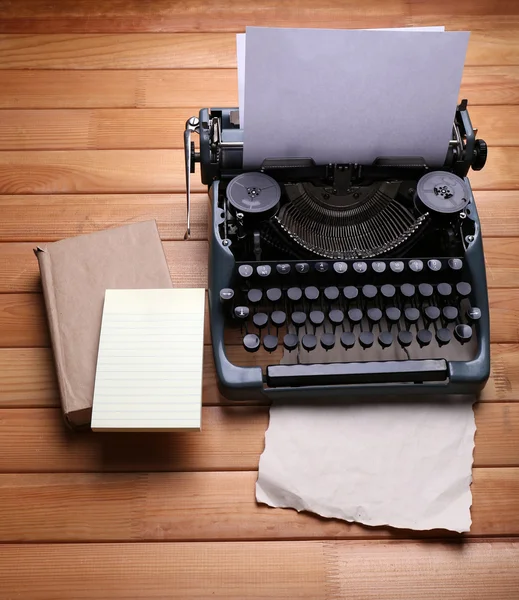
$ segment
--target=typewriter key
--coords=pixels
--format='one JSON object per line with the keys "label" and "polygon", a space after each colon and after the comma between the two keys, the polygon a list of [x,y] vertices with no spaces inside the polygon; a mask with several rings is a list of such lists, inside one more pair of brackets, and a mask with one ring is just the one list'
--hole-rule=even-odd
{"label": "typewriter key", "polygon": [[258,265],[256,269],[257,274],[262,278],[267,277],[271,274],[271,270],[272,270],[270,265]]}
{"label": "typewriter key", "polygon": [[396,292],[396,290],[394,286],[390,284],[386,284],[381,286],[381,293],[384,297],[389,299],[394,297]]}
{"label": "typewriter key", "polygon": [[430,343],[432,339],[432,334],[429,330],[425,329],[423,329],[417,332],[417,340],[419,344],[422,348]]}
{"label": "typewriter key", "polygon": [[307,317],[305,313],[300,311],[295,311],[297,312],[293,312],[291,316],[291,320],[295,327],[301,327],[306,321]]}
{"label": "typewriter key", "polygon": [[250,291],[249,289],[247,296],[250,303],[255,304],[259,303],[261,300],[263,295],[261,290],[259,289],[251,289]]}
{"label": "typewriter key", "polygon": [[336,326],[341,325],[344,319],[344,315],[343,311],[338,309],[335,309],[330,311],[328,317],[331,323]]}
{"label": "typewriter key", "polygon": [[458,282],[456,286],[457,291],[460,296],[465,297],[469,296],[472,290],[471,286],[469,283],[465,282]]}
{"label": "typewriter key", "polygon": [[385,311],[386,319],[391,323],[397,323],[400,319],[401,315],[401,311],[396,307],[388,307]]}
{"label": "typewriter key", "polygon": [[386,265],[384,262],[380,261],[376,261],[372,263],[372,269],[377,273],[383,273],[386,269]]}
{"label": "typewriter key", "polygon": [[352,324],[360,323],[362,320],[363,315],[361,310],[357,308],[353,308],[355,309],[350,309],[348,312],[348,317]]}
{"label": "typewriter key", "polygon": [[281,298],[282,294],[281,289],[277,288],[271,288],[267,290],[266,295],[269,301],[274,303],[279,301]]}
{"label": "typewriter key", "polygon": [[253,273],[253,269],[251,265],[244,264],[246,265],[240,265],[238,269],[238,271],[241,277],[246,278],[250,277]]}
{"label": "typewriter key", "polygon": [[342,274],[346,272],[347,270],[347,263],[343,262],[335,262],[333,265],[334,271],[338,274]]}
{"label": "typewriter key", "polygon": [[283,339],[283,342],[284,346],[288,351],[292,351],[296,349],[298,345],[298,337],[294,334],[286,334]]}
{"label": "typewriter key", "polygon": [[425,308],[425,317],[429,322],[433,322],[437,320],[440,316],[441,313],[439,308],[435,306],[429,306]]}
{"label": "typewriter key", "polygon": [[278,341],[278,340],[277,336],[271,335],[266,335],[263,339],[263,345],[265,349],[269,352],[273,352],[277,349]]}
{"label": "typewriter key", "polygon": [[458,317],[458,310],[456,307],[452,306],[445,306],[442,311],[442,313],[444,317],[447,321],[451,322],[455,321]]}
{"label": "typewriter key", "polygon": [[406,308],[404,313],[405,315],[405,319],[410,323],[415,323],[419,320],[420,316],[420,314],[419,310],[413,307],[409,307],[411,308]]}
{"label": "typewriter key", "polygon": [[335,335],[331,333],[326,333],[321,336],[320,342],[322,347],[327,351],[333,349],[333,348],[335,344]]}
{"label": "typewriter key", "polygon": [[378,339],[379,345],[383,348],[387,348],[391,346],[393,342],[393,336],[390,332],[386,331],[379,334]]}
{"label": "typewriter key", "polygon": [[438,294],[443,297],[447,297],[451,295],[452,293],[452,287],[450,284],[446,283],[439,283],[437,287]]}
{"label": "typewriter key", "polygon": [[341,334],[340,341],[342,346],[346,349],[350,349],[354,347],[355,343],[355,336],[353,333],[349,332],[345,332]]}
{"label": "typewriter key", "polygon": [[235,307],[234,312],[235,317],[241,320],[245,320],[248,318],[249,314],[249,308],[246,306],[237,306],[239,307]]}
{"label": "typewriter key", "polygon": [[274,311],[271,315],[271,320],[273,324],[277,327],[279,327],[283,326],[286,320],[286,316],[285,312],[281,311]]}
{"label": "typewriter key", "polygon": [[398,333],[398,341],[400,345],[404,348],[408,347],[412,343],[413,339],[413,334],[409,331],[403,330]]}
{"label": "typewriter key", "polygon": [[315,264],[315,270],[320,273],[325,273],[328,269],[328,263],[326,262],[319,262]]}
{"label": "typewriter key", "polygon": [[422,271],[423,269],[423,262],[418,259],[414,259],[409,261],[409,267],[413,272],[417,273]]}
{"label": "typewriter key", "polygon": [[358,290],[356,287],[352,286],[348,286],[344,288],[343,292],[346,299],[351,300],[357,298],[358,294]]}
{"label": "typewriter key", "polygon": [[317,287],[313,286],[310,286],[305,288],[304,292],[306,299],[310,301],[314,301],[318,299],[319,295],[319,291]]}
{"label": "typewriter key", "polygon": [[423,298],[430,298],[433,294],[433,286],[427,283],[420,283],[418,287],[419,293],[422,297]]}
{"label": "typewriter key", "polygon": [[305,334],[302,339],[302,344],[304,349],[308,351],[311,351],[315,349],[317,345],[317,339],[315,335],[311,334]]}
{"label": "typewriter key", "polygon": [[319,310],[315,310],[317,311],[311,311],[309,315],[310,322],[315,326],[317,326],[321,325],[324,321],[325,316],[323,312]]}
{"label": "typewriter key", "polygon": [[469,325],[463,324],[458,324],[454,330],[454,334],[456,338],[459,342],[463,344],[471,340],[472,334],[472,329]]}
{"label": "typewriter key", "polygon": [[296,287],[292,287],[287,290],[287,295],[289,299],[293,302],[298,302],[302,297],[302,291],[300,288]]}
{"label": "typewriter key", "polygon": [[373,285],[364,285],[362,288],[362,295],[367,299],[373,299],[377,294],[377,288]]}
{"label": "typewriter key", "polygon": [[255,326],[259,329],[263,328],[267,325],[268,321],[268,316],[267,314],[262,312],[257,312],[253,317],[253,322]]}
{"label": "typewriter key", "polygon": [[374,341],[374,337],[373,333],[369,332],[362,332],[359,336],[359,342],[361,346],[365,349],[369,348],[373,345]]}
{"label": "typewriter key", "polygon": [[461,259],[455,258],[451,258],[453,259],[449,259],[448,264],[451,269],[457,271],[462,269],[463,267],[463,263]]}
{"label": "typewriter key", "polygon": [[481,317],[481,310],[476,307],[472,307],[468,309],[466,313],[467,317],[470,321],[474,322],[480,319]]}
{"label": "typewriter key", "polygon": [[277,264],[276,269],[277,273],[281,275],[286,275],[290,273],[291,268],[290,264],[286,263],[279,263],[281,264]]}
{"label": "typewriter key", "polygon": [[392,272],[397,273],[401,273],[404,269],[404,265],[403,261],[391,261],[390,264],[390,268]]}
{"label": "typewriter key", "polygon": [[338,288],[334,286],[330,286],[325,288],[324,293],[325,298],[329,301],[333,301],[337,299],[339,296],[339,292]]}
{"label": "typewriter key", "polygon": [[234,296],[234,290],[230,288],[225,288],[221,290],[220,291],[220,300],[223,302],[227,302],[231,300]]}
{"label": "typewriter key", "polygon": [[440,328],[436,333],[436,339],[440,347],[447,344],[451,341],[452,336],[450,330],[445,328]]}
{"label": "typewriter key", "polygon": [[378,308],[369,308],[367,312],[368,319],[373,323],[377,323],[381,321],[382,315],[382,311]]}
{"label": "typewriter key", "polygon": [[255,352],[259,349],[260,345],[260,341],[259,337],[255,334],[246,334],[243,339],[243,344],[246,351],[251,352]]}
{"label": "typewriter key", "polygon": [[442,262],[436,259],[430,259],[427,264],[429,269],[434,272],[437,272],[441,270],[442,266]]}
{"label": "typewriter key", "polygon": [[408,298],[412,298],[414,295],[416,290],[414,285],[407,283],[405,283],[401,285],[400,290],[401,294],[405,297]]}

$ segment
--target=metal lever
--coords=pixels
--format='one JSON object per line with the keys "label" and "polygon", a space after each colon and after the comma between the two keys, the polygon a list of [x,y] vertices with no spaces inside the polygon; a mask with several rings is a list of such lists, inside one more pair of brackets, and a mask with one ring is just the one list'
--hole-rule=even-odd
{"label": "metal lever", "polygon": [[191,132],[199,132],[199,119],[196,117],[191,117],[186,123],[186,128],[184,134],[185,167],[186,181],[187,209],[187,228],[183,239],[188,239],[190,236],[190,194],[191,190],[190,185],[190,174],[194,172],[194,163],[192,153]]}

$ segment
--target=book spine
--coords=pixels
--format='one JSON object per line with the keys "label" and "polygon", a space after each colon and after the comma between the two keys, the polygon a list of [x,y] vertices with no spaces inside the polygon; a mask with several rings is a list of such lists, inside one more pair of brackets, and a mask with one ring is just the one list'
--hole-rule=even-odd
{"label": "book spine", "polygon": [[38,246],[35,250],[35,254],[38,260],[49,329],[54,358],[63,413],[66,421],[69,426],[73,426],[67,418],[67,410],[70,387],[68,383],[67,375],[65,365],[65,360],[58,319],[59,319],[54,288],[51,254]]}

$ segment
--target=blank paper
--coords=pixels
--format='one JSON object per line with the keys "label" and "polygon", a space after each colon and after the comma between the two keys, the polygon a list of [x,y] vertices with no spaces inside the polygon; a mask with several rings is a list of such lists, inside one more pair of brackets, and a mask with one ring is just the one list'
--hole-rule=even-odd
{"label": "blank paper", "polygon": [[378,157],[422,157],[431,167],[443,165],[451,137],[469,36],[468,32],[442,32],[260,28],[251,27],[246,29],[245,90],[244,167],[257,170],[265,158],[309,157],[319,164],[336,163],[353,163],[370,164]]}
{"label": "blank paper", "polygon": [[205,293],[204,289],[145,289],[139,290],[106,290],[98,355],[91,427],[96,431],[150,431],[199,430],[201,425],[201,410]]}

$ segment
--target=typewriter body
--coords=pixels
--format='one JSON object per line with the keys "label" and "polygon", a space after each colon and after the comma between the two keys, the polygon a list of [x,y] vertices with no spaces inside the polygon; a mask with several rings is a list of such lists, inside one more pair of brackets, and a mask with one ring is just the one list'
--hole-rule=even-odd
{"label": "typewriter body", "polygon": [[[483,248],[478,214],[468,178],[469,169],[483,169],[487,152],[485,141],[476,139],[465,100],[458,106],[444,166],[431,168],[420,157],[400,158],[382,157],[371,164],[315,164],[312,159],[268,159],[254,173],[243,169],[243,136],[237,108],[206,108],[187,122],[184,138],[188,200],[188,238],[190,225],[190,176],[200,164],[201,181],[208,186],[210,201],[209,246],[209,307],[213,353],[220,389],[226,397],[237,400],[257,397],[322,400],[367,395],[476,394],[484,387],[490,371],[489,312]],[[195,146],[193,134],[199,134],[199,150]]]}

